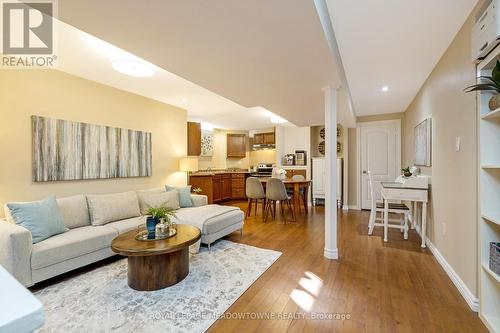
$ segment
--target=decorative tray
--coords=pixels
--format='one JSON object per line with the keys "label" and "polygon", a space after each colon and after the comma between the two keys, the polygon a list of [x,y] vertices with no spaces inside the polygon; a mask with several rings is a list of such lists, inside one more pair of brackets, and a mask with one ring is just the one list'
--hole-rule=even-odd
{"label": "decorative tray", "polygon": [[177,234],[177,230],[174,228],[168,228],[168,232],[164,234],[154,233],[150,233],[149,234],[147,230],[140,231],[135,237],[136,240],[143,241],[148,241],[163,240],[171,237]]}

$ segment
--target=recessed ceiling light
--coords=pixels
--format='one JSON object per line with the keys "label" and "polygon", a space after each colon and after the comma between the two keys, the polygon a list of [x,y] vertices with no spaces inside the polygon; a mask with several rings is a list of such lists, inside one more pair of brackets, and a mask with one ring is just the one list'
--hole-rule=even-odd
{"label": "recessed ceiling light", "polygon": [[389,88],[388,86],[383,86],[381,90],[383,91],[381,92],[386,92],[390,89]]}
{"label": "recessed ceiling light", "polygon": [[182,102],[185,103],[187,102],[187,100],[184,96],[184,98],[182,98]]}
{"label": "recessed ceiling light", "polygon": [[123,74],[136,77],[149,77],[154,75],[155,71],[152,67],[145,63],[134,60],[116,60],[112,62],[112,67],[117,71]]}

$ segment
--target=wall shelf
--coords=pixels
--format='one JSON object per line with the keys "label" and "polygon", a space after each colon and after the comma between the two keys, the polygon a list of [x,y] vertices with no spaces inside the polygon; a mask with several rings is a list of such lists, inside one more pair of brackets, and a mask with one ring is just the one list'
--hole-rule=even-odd
{"label": "wall shelf", "polygon": [[483,219],[488,220],[488,221],[500,226],[500,214],[483,214],[481,215]]}
{"label": "wall shelf", "polygon": [[500,108],[495,109],[497,110],[490,111],[481,116],[481,119],[495,119],[500,118]]}
{"label": "wall shelf", "polygon": [[[500,332],[500,276],[492,271],[489,267],[489,242],[500,242],[500,213],[498,207],[500,207],[500,150],[498,146],[500,142],[500,108],[490,112],[488,104],[491,93],[478,93],[477,104],[478,119],[477,126],[479,159],[478,163],[479,167],[478,178],[478,205],[480,214],[478,214],[478,255],[479,305],[479,316],[491,332]],[[491,75],[491,71],[495,67],[496,61],[500,59],[500,46],[497,46],[487,57],[477,65],[477,77]]]}
{"label": "wall shelf", "polygon": [[487,263],[483,263],[482,265],[483,269],[499,283],[500,283],[500,276],[494,272],[490,269],[488,264]]}

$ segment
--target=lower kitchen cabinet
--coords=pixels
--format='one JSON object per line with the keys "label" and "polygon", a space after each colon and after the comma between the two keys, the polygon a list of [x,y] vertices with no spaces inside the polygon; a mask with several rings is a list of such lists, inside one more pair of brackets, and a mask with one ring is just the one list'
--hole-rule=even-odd
{"label": "lower kitchen cabinet", "polygon": [[191,175],[189,178],[189,184],[194,188],[201,188],[201,193],[199,194],[207,195],[209,204],[215,203],[232,199],[245,199],[245,189],[246,173],[219,173],[221,174],[207,175]]}

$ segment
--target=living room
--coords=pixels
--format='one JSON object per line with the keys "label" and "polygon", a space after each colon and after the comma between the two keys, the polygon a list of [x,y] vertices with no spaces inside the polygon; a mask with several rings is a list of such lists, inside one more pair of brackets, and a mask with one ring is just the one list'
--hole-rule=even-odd
{"label": "living room", "polygon": [[0,195],[0,332],[293,332],[449,332],[500,332],[500,257],[498,145],[500,129],[496,97],[500,90],[500,47],[482,34],[478,22],[491,15],[488,27],[499,20],[497,1],[383,2],[358,5],[346,0],[285,1],[178,1],[142,3],[134,0],[94,0],[22,2],[3,0],[2,6],[2,63],[0,67]]}

